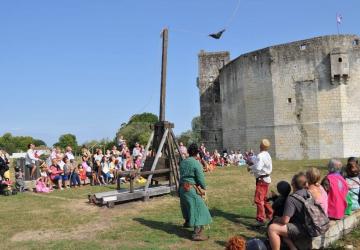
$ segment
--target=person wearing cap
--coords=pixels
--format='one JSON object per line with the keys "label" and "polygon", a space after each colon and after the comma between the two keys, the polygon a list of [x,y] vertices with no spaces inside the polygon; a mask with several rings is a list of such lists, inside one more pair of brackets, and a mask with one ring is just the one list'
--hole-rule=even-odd
{"label": "person wearing cap", "polygon": [[251,161],[248,162],[249,166],[248,171],[254,175],[256,179],[256,189],[254,199],[257,208],[256,219],[259,225],[263,225],[267,219],[271,220],[273,215],[273,211],[271,206],[267,199],[267,195],[271,181],[270,175],[272,172],[272,159],[268,151],[271,142],[267,139],[263,139],[260,144],[260,153],[256,157],[252,157]]}

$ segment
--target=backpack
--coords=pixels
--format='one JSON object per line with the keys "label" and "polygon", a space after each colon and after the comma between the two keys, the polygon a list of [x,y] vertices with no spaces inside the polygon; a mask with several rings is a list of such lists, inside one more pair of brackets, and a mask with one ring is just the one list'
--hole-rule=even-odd
{"label": "backpack", "polygon": [[330,221],[329,219],[323,210],[320,204],[316,203],[310,193],[308,193],[310,197],[306,200],[301,196],[295,193],[291,195],[291,196],[302,202],[304,204],[305,220],[305,224],[303,225],[310,237],[316,237],[320,235],[325,234],[328,230],[330,226]]}

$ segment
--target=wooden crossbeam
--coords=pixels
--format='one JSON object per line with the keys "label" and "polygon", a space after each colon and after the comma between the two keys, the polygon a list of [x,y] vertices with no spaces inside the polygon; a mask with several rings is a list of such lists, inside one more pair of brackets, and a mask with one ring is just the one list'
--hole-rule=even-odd
{"label": "wooden crossbeam", "polygon": [[154,131],[152,131],[152,132],[149,139],[145,149],[144,156],[143,158],[142,156],[142,160],[141,165],[142,167],[146,159],[149,149],[154,137]]}

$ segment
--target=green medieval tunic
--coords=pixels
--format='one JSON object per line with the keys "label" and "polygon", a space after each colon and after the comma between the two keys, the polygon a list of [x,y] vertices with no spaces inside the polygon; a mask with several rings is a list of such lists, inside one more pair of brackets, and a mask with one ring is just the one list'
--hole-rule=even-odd
{"label": "green medieval tunic", "polygon": [[202,226],[210,224],[212,220],[210,213],[203,199],[199,196],[193,186],[187,193],[184,189],[182,185],[184,183],[188,183],[201,186],[204,189],[206,189],[205,179],[202,167],[198,161],[194,157],[190,157],[187,159],[182,161],[180,165],[180,187],[179,191],[180,195],[180,202],[182,213],[184,218],[188,223],[190,227],[198,226]]}

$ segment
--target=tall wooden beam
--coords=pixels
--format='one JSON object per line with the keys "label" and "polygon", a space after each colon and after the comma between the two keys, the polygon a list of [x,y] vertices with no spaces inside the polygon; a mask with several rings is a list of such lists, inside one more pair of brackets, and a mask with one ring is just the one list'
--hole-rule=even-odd
{"label": "tall wooden beam", "polygon": [[166,90],[166,85],[167,65],[167,58],[168,38],[168,30],[169,29],[165,28],[162,33],[162,37],[163,41],[162,46],[162,60],[161,79],[161,86],[160,101],[160,105],[159,120],[161,121],[165,121],[165,110]]}

